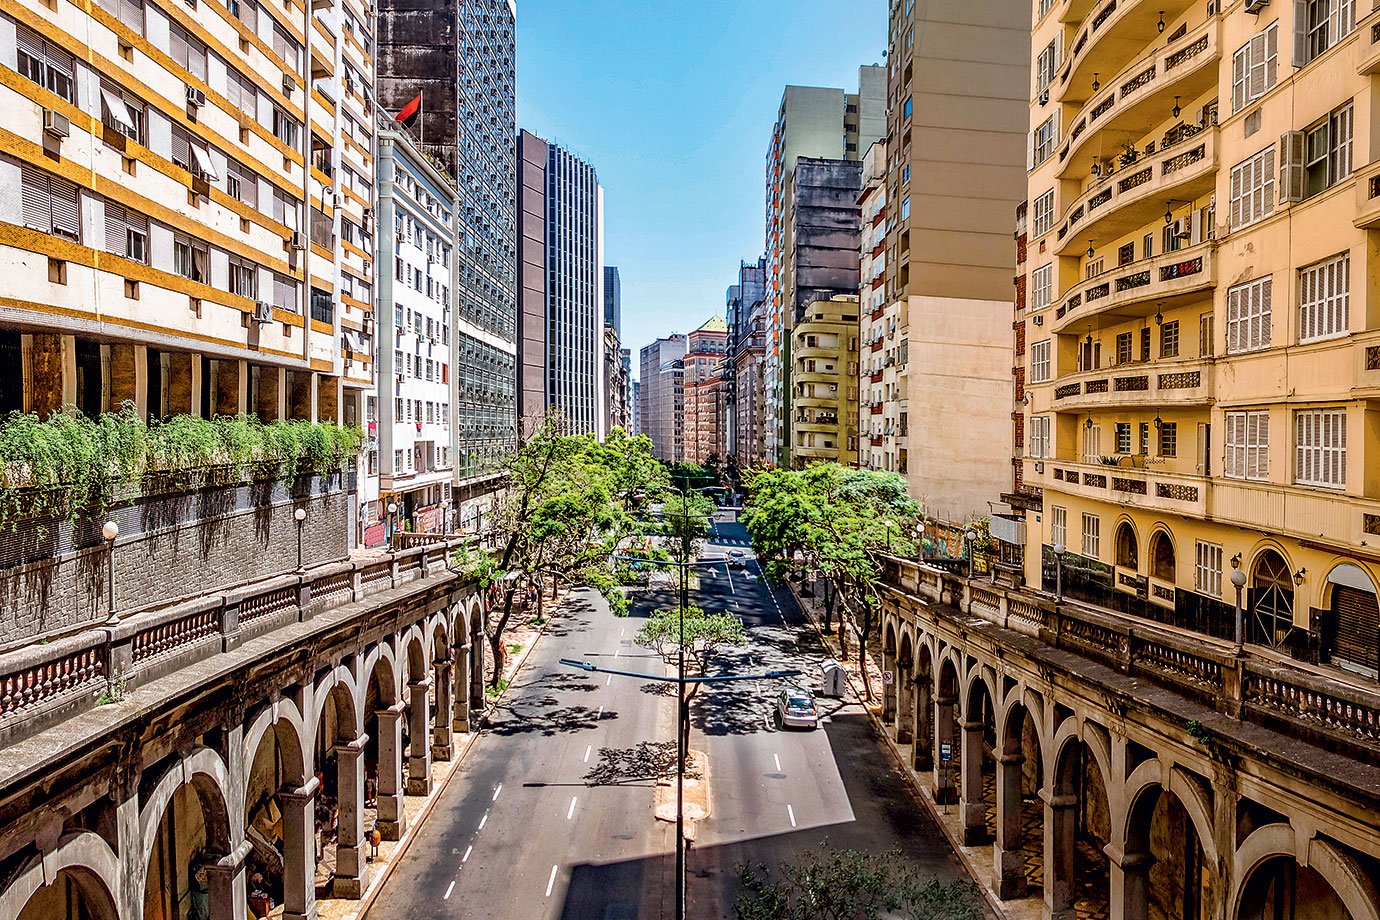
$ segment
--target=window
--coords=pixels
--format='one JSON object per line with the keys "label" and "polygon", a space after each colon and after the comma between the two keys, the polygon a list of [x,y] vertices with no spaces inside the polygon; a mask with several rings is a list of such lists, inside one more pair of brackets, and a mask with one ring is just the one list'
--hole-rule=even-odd
{"label": "window", "polygon": [[1115,361],[1118,365],[1130,363],[1132,360],[1133,338],[1133,333],[1129,332],[1124,332],[1116,335],[1115,341],[1116,351],[1116,357]]}
{"label": "window", "polygon": [[74,105],[77,101],[74,77],[74,59],[72,55],[42,38],[36,33],[21,25],[16,25],[16,38],[18,71],[24,76]]}
{"label": "window", "polygon": [[1118,268],[1132,263],[1135,259],[1134,254],[1134,242],[1129,242],[1118,248]]}
{"label": "window", "polygon": [[209,282],[208,267],[209,250],[206,244],[180,234],[175,234],[173,247],[175,271],[180,275],[196,282],[205,283]]}
{"label": "window", "polygon": [[298,122],[275,104],[273,108],[272,123],[272,133],[285,145],[294,149],[298,146],[300,126]]}
{"label": "window", "polygon": [[1038,55],[1036,72],[1037,82],[1037,93],[1043,93],[1054,80],[1060,61],[1060,42],[1057,38],[1048,44]]}
{"label": "window", "polygon": [[1349,104],[1336,110],[1305,131],[1287,133],[1283,139],[1283,162],[1281,166],[1281,201],[1301,201],[1318,194],[1350,176],[1352,171],[1351,152],[1352,142],[1353,106]]}
{"label": "window", "polygon": [[251,119],[257,118],[258,106],[258,91],[253,81],[235,71],[228,63],[226,66],[227,74],[226,96],[232,108],[243,112]]}
{"label": "window", "polygon": [[1115,447],[1116,453],[1123,455],[1129,455],[1132,451],[1132,429],[1130,423],[1117,422],[1114,430],[1115,438]]}
{"label": "window", "polygon": [[1038,17],[1043,17],[1053,6],[1056,0],[1038,0]]}
{"label": "window", "polygon": [[1169,458],[1177,457],[1177,423],[1171,422],[1160,422],[1158,456]]}
{"label": "window", "polygon": [[201,41],[188,33],[179,25],[173,22],[170,26],[170,56],[193,76],[204,81],[207,75],[207,48]]}
{"label": "window", "polygon": [[1100,550],[1100,520],[1099,516],[1084,513],[1082,517],[1082,554],[1093,559],[1099,558]]}
{"label": "window", "polygon": [[1199,354],[1203,357],[1212,357],[1215,353],[1215,315],[1211,312],[1200,314],[1199,333]]}
{"label": "window", "polygon": [[1268,439],[1269,420],[1267,410],[1225,412],[1225,477],[1239,479],[1264,480],[1268,478]]}
{"label": "window", "polygon": [[37,169],[27,164],[21,164],[22,207],[25,225],[44,232],[66,237],[73,240],[80,240],[81,221],[80,217],[79,190],[75,184]]}
{"label": "window", "polygon": [[287,65],[286,69],[292,72],[301,71],[301,48],[297,41],[279,24],[275,22],[273,27],[272,46],[274,52]]}
{"label": "window", "polygon": [[254,0],[225,0],[225,6],[232,16],[240,20],[250,32],[257,32],[258,7]]}
{"label": "window", "polygon": [[1146,259],[1151,258],[1154,253],[1154,232],[1144,234],[1142,241],[1143,251],[1142,257]]}
{"label": "window", "polygon": [[148,218],[108,201],[105,204],[105,223],[106,251],[145,264],[148,260]]}
{"label": "window", "polygon": [[1321,55],[1352,31],[1355,25],[1354,5],[1353,0],[1297,0],[1295,8],[1305,15],[1295,18],[1295,64],[1300,66],[1309,62]]}
{"label": "window", "polygon": [[1221,545],[1196,540],[1195,588],[1198,592],[1213,597],[1220,597],[1222,590],[1222,572],[1223,550]]}
{"label": "window", "polygon": [[1233,61],[1233,111],[1238,112],[1276,86],[1278,67],[1278,22],[1256,35],[1234,52]]}
{"label": "window", "polygon": [[275,188],[273,192],[272,215],[273,219],[293,230],[299,229],[298,204],[296,200],[284,192]]}
{"label": "window", "polygon": [[902,108],[902,114],[903,120],[908,120],[912,117],[913,109],[913,104],[912,97],[908,96],[904,101]]}
{"label": "window", "polygon": [[1049,339],[1031,344],[1031,383],[1048,382],[1051,378],[1051,344]]}
{"label": "window", "polygon": [[911,201],[909,196],[906,196],[901,203],[900,212],[900,220],[906,220],[909,218],[911,210]]}
{"label": "window", "polygon": [[1047,416],[1032,416],[1029,421],[1029,448],[1028,453],[1031,458],[1049,458],[1050,442],[1051,418]]}
{"label": "window", "polygon": [[1275,182],[1275,147],[1271,145],[1233,168],[1231,172],[1230,201],[1230,229],[1235,230],[1260,220],[1272,213],[1274,208]]}
{"label": "window", "polygon": [[1346,486],[1346,414],[1344,409],[1319,411],[1299,411],[1295,413],[1296,451],[1296,480],[1297,484],[1340,489]]}
{"label": "window", "polygon": [[116,18],[137,34],[143,35],[144,30],[144,0],[98,0],[99,4]]}
{"label": "window", "polygon": [[1067,508],[1058,506],[1051,506],[1051,537],[1055,545],[1062,544],[1067,545]]}
{"label": "window", "polygon": [[251,207],[258,208],[258,177],[253,171],[233,161],[227,161],[226,192],[232,197]]}
{"label": "window", "polygon": [[1103,258],[1099,257],[1095,259],[1087,261],[1084,267],[1085,271],[1085,277],[1088,281],[1101,274],[1104,269],[1104,262]]}
{"label": "window", "polygon": [[1337,256],[1300,270],[1299,342],[1303,343],[1346,334],[1349,326],[1349,252]]}
{"label": "window", "polygon": [[283,310],[295,313],[300,313],[300,308],[298,302],[298,281],[288,276],[274,272],[273,281],[273,306]]}
{"label": "window", "polygon": [[258,270],[256,265],[232,256],[229,261],[229,292],[246,298],[257,299],[258,287]]}
{"label": "window", "polygon": [[146,123],[145,106],[143,102],[108,84],[102,83],[101,87],[102,109],[102,123],[108,128],[140,144],[146,144]]}
{"label": "window", "polygon": [[1227,353],[1246,352],[1268,348],[1271,343],[1272,311],[1272,278],[1266,277],[1248,282],[1229,289],[1227,297]]}
{"label": "window", "polygon": [[171,132],[171,158],[173,163],[208,181],[216,181],[218,177],[211,162],[208,146],[198,138],[193,137],[187,130],[179,125],[173,125]]}
{"label": "window", "polygon": [[1031,274],[1030,311],[1036,312],[1047,308],[1052,301],[1052,263],[1036,268]]}
{"label": "window", "polygon": [[1033,208],[1032,231],[1032,237],[1041,237],[1052,229],[1054,217],[1054,190],[1050,189],[1035,200]]}
{"label": "window", "polygon": [[1098,463],[1101,457],[1100,442],[1101,426],[1094,425],[1090,427],[1085,427],[1083,431],[1083,461],[1087,463]]}
{"label": "window", "polygon": [[1053,154],[1057,138],[1056,116],[1052,115],[1031,132],[1031,151],[1030,164],[1031,168],[1040,164]]}
{"label": "window", "polygon": [[1160,358],[1178,357],[1180,346],[1180,326],[1178,320],[1163,322],[1160,327]]}

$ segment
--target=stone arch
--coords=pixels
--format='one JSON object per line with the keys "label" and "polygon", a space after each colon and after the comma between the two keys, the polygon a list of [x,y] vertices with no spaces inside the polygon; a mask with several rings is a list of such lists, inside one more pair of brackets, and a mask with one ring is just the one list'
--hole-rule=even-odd
{"label": "stone arch", "polygon": [[1236,884],[1231,896],[1228,916],[1245,920],[1258,915],[1252,900],[1262,897],[1257,877],[1268,864],[1278,862],[1282,865],[1292,862],[1302,873],[1305,880],[1322,881],[1349,917],[1343,918],[1333,910],[1327,914],[1342,920],[1380,920],[1380,895],[1375,884],[1341,846],[1322,838],[1301,839],[1292,826],[1281,822],[1262,826],[1253,831],[1240,845],[1233,859]]}
{"label": "stone arch", "polygon": [[1128,518],[1123,516],[1116,525],[1114,542],[1115,552],[1115,565],[1137,571],[1139,567],[1139,540],[1134,523]]}
{"label": "stone arch", "polygon": [[932,643],[923,636],[917,636],[917,652],[912,670],[908,680],[914,695],[913,705],[915,732],[915,742],[911,764],[918,771],[928,771],[934,769],[934,656]]}
{"label": "stone arch", "polygon": [[996,764],[993,840],[994,890],[1001,900],[1010,900],[1035,895],[1044,888],[1044,832],[1045,812],[1040,797],[1044,782],[1044,742],[1039,710],[1032,710],[1029,699],[1031,692],[1021,684],[1012,692],[997,715]]}
{"label": "stone arch", "polygon": [[1148,566],[1151,577],[1172,584],[1177,580],[1177,551],[1172,533],[1162,525],[1158,525],[1152,530],[1148,544]]}
{"label": "stone arch", "polygon": [[896,636],[897,619],[893,613],[888,611],[883,614],[882,623],[882,664],[884,671],[892,672],[893,678],[891,683],[883,685],[883,709],[882,716],[884,724],[891,724],[898,718],[897,703],[900,688],[907,675],[902,675],[897,667],[897,640]]}
{"label": "stone arch", "polygon": [[[30,902],[42,897],[47,889],[69,878],[79,889],[85,902],[96,911],[95,920],[117,920],[119,913],[116,897],[123,887],[120,860],[106,841],[94,832],[84,830],[62,836],[50,851],[32,856],[14,875],[7,887],[0,891],[0,920],[16,920],[23,915]],[[46,915],[40,920],[50,920]]]}
{"label": "stone arch", "polygon": [[362,702],[355,677],[345,665],[337,665],[317,681],[314,693],[314,709],[311,730],[314,739],[319,733],[326,711],[327,701],[334,700],[337,712],[344,711],[351,717],[348,723],[337,722],[336,741],[354,740],[362,731]]}
{"label": "stone arch", "polygon": [[1074,909],[1095,913],[1106,909],[1110,890],[1110,871],[1106,848],[1115,825],[1109,783],[1117,777],[1110,769],[1110,749],[1102,734],[1088,729],[1090,723],[1074,715],[1066,720],[1056,731],[1050,759],[1046,817],[1045,906],[1050,916],[1072,915]]}
{"label": "stone arch", "polygon": [[260,711],[245,731],[243,772],[244,786],[240,805],[243,810],[245,833],[251,848],[245,865],[250,874],[263,876],[260,885],[290,912],[304,915],[315,907],[314,879],[316,851],[312,829],[316,791],[314,749],[302,710],[291,699],[277,698]]}
{"label": "stone arch", "polygon": [[362,717],[365,735],[365,806],[373,804],[376,810],[375,824],[383,839],[398,840],[406,827],[406,816],[403,804],[404,782],[402,728],[404,712],[401,673],[391,640],[385,639],[375,644],[366,655],[360,674]]}
{"label": "stone arch", "polygon": [[360,671],[361,687],[367,687],[373,675],[380,672],[387,678],[386,685],[380,681],[380,688],[385,692],[381,694],[381,699],[391,705],[400,701],[401,693],[401,674],[397,665],[397,654],[390,639],[385,638],[372,645],[366,653]]}
{"label": "stone arch", "polygon": [[322,855],[329,864],[334,861],[333,893],[338,897],[360,898],[369,878],[363,828],[365,739],[363,728],[364,692],[347,666],[339,665],[322,677],[316,685],[313,739],[319,786],[315,794],[318,805],[313,814],[315,831],[322,839]]}
{"label": "stone arch", "polygon": [[1211,908],[1205,903],[1204,888],[1214,892],[1217,857],[1210,806],[1206,807],[1201,790],[1181,771],[1162,760],[1149,760],[1136,767],[1123,788],[1124,816],[1113,833],[1112,850],[1120,854],[1122,885],[1113,887],[1113,896],[1119,896],[1122,915],[1128,920],[1146,920],[1153,915],[1178,916],[1199,916]]}
{"label": "stone arch", "polygon": [[956,766],[960,753],[958,749],[958,721],[960,698],[959,660],[952,647],[944,647],[937,659],[937,669],[934,682],[935,743],[934,748],[934,785],[936,797],[943,802],[953,801],[956,796],[956,778],[951,768]]}
{"label": "stone arch", "polygon": [[310,746],[305,743],[306,733],[305,721],[300,709],[290,700],[279,698],[263,709],[245,730],[244,743],[244,775],[247,781],[251,772],[255,756],[266,734],[271,730],[280,749],[284,751],[285,780],[301,786],[312,773],[309,757]]}
{"label": "stone arch", "polygon": [[895,672],[897,676],[895,735],[898,745],[914,744],[916,723],[915,716],[915,645],[912,633],[908,630],[902,630],[895,658]]}
{"label": "stone arch", "polygon": [[961,702],[961,742],[959,746],[959,762],[961,773],[959,786],[963,844],[971,846],[987,841],[990,836],[989,828],[995,821],[995,782],[989,788],[985,778],[996,773],[995,751],[997,742],[996,714],[997,706],[995,672],[974,662],[966,675]]}

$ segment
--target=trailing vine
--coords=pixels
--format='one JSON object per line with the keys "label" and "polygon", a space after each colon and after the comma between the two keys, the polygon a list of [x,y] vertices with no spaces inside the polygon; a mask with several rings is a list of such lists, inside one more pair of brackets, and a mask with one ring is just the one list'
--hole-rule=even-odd
{"label": "trailing vine", "polygon": [[12,413],[0,422],[0,528],[13,529],[20,520],[47,517],[77,517],[102,514],[115,501],[121,486],[151,475],[200,473],[217,468],[232,482],[252,478],[292,478],[303,473],[326,474],[343,469],[358,456],[366,439],[360,427],[282,420],[265,425],[252,415],[220,416],[209,420],[187,414],[147,423],[131,402],[116,411],[91,419],[71,406],[43,418],[35,413]]}

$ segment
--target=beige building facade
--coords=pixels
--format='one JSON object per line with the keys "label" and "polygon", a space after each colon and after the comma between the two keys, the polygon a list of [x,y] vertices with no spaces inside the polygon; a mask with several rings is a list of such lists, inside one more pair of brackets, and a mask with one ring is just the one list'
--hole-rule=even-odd
{"label": "beige building facade", "polygon": [[794,364],[791,370],[792,442],[790,446],[790,467],[798,469],[817,461],[838,463],[851,466],[857,464],[858,394],[856,382],[858,355],[858,298],[854,295],[836,295],[829,299],[815,300],[806,307],[803,319],[795,325],[791,352]]}
{"label": "beige building facade", "polygon": [[690,463],[703,464],[712,456],[723,462],[727,453],[724,403],[728,392],[723,376],[727,348],[728,328],[722,317],[714,316],[687,335],[687,350],[684,356],[682,378],[684,417],[684,461]]}

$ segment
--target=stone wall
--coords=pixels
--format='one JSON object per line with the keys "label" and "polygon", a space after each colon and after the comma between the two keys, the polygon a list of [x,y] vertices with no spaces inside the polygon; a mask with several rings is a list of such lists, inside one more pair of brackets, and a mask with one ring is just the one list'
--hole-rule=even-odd
{"label": "stone wall", "polygon": [[[109,512],[122,531],[114,546],[115,610],[123,612],[147,608],[295,570],[297,563],[297,526],[292,513],[299,506],[307,510],[302,539],[303,562],[308,567],[346,558],[351,542],[355,500],[353,488],[338,478],[328,481],[317,478],[290,489],[285,483],[259,483],[146,499]],[[50,523],[45,527],[0,534],[5,567],[0,569],[0,650],[102,622],[108,618],[108,552],[99,535],[101,520]]]}

